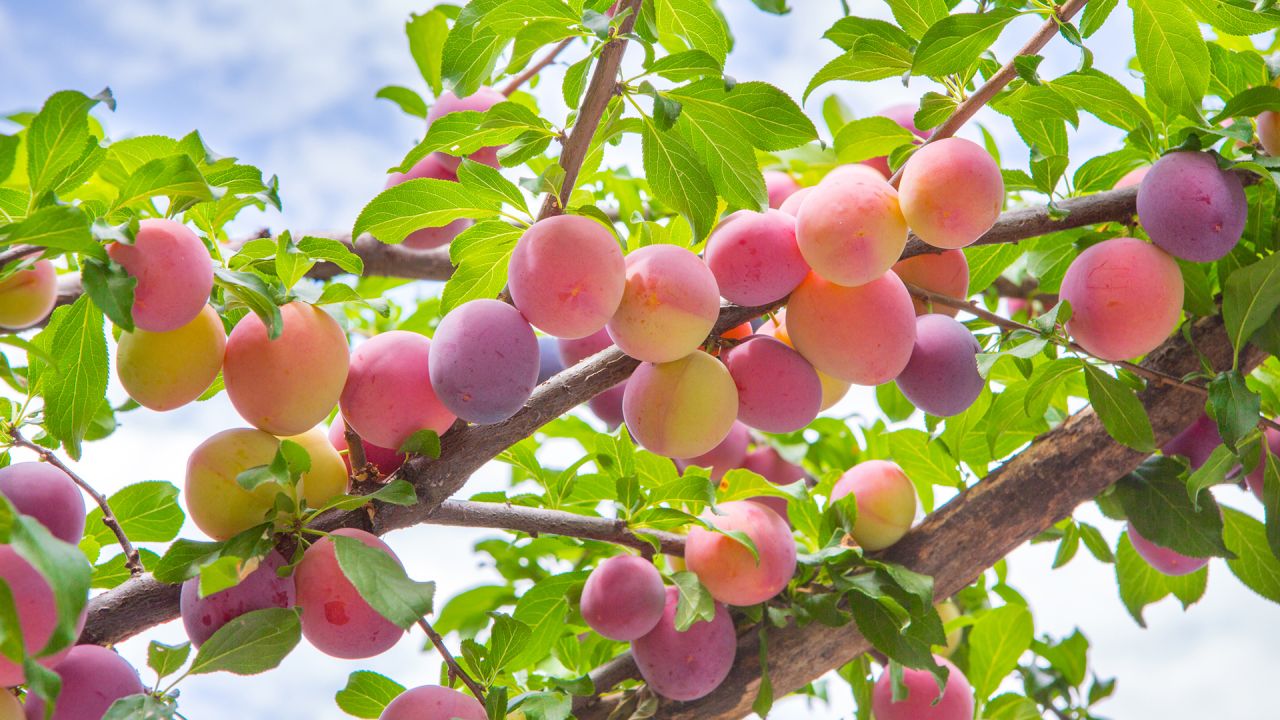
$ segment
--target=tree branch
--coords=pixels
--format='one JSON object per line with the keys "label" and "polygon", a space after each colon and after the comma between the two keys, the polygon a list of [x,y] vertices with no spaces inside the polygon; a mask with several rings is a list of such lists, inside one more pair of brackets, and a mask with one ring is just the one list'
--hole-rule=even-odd
{"label": "tree branch", "polygon": [[482,705],[485,701],[485,689],[459,666],[454,656],[448,649],[439,633],[435,630],[425,618],[420,618],[417,623],[425,632],[447,665],[450,678],[460,678]]}
{"label": "tree branch", "polygon": [[514,78],[501,90],[502,94],[509,97],[528,81],[554,62],[557,56],[572,43],[575,38],[571,37],[565,39],[555,46],[542,58],[527,68],[520,74]]}
{"label": "tree branch", "polygon": [[[581,515],[560,511],[495,503],[447,500],[432,514],[426,523],[436,525],[499,529],[523,532],[534,536],[549,534],[606,542],[639,550],[646,555],[653,555],[654,546],[628,527],[624,520]],[[678,556],[683,556],[685,540],[683,536],[659,531],[642,531],[644,535],[656,540],[662,553]]]}
{"label": "tree branch", "polygon": [[92,497],[103,513],[103,524],[113,532],[125,555],[125,566],[134,578],[145,572],[138,552],[126,535],[110,506],[107,498],[65,464],[50,450],[27,440],[16,427],[10,427],[9,432],[13,445],[27,449],[35,453],[40,459],[65,473],[75,484]]}
{"label": "tree branch", "polygon": [[[1148,456],[1114,442],[1088,407],[1034,442],[1031,446],[932,514],[879,558],[934,577],[936,599],[945,598],[960,590],[1003,557],[1098,494],[1141,463]],[[769,637],[770,672],[775,698],[791,693],[872,647],[852,625],[835,632],[819,623],[771,630]],[[736,662],[728,679],[708,697],[689,703],[663,702],[654,717],[666,720],[717,720],[748,716],[760,684],[757,633],[748,633],[740,639]],[[1139,395],[1152,421],[1157,445],[1164,444],[1200,415],[1203,403],[1196,395],[1153,383]],[[1196,351],[1179,335],[1168,340],[1144,360],[1144,366],[1176,377],[1201,369]],[[1216,367],[1230,367],[1232,350],[1220,318],[1205,318],[1190,327],[1194,343]],[[603,693],[623,680],[639,677],[627,654],[593,672],[597,690]],[[598,701],[580,701],[574,712],[578,720],[603,720],[615,706],[616,697]],[[1261,363],[1264,354],[1250,346],[1241,357],[1241,368],[1247,372]]]}

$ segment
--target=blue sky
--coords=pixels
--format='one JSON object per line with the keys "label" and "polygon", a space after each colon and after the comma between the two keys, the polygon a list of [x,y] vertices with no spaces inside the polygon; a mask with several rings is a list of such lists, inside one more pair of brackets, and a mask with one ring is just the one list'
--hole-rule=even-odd
{"label": "blue sky", "polygon": [[[55,89],[114,90],[120,107],[103,118],[112,137],[154,133],[180,135],[198,127],[212,147],[280,175],[284,212],[247,217],[239,224],[247,232],[264,225],[308,231],[347,230],[360,207],[381,188],[386,168],[397,163],[421,132],[420,123],[372,95],[389,82],[422,88],[401,31],[409,12],[426,10],[426,4],[385,0],[358,3],[216,0],[197,3],[148,0],[0,0],[0,110],[33,108]],[[1120,605],[1110,568],[1081,556],[1064,570],[1050,571],[1052,548],[1022,548],[1010,557],[1011,581],[1027,595],[1037,613],[1037,631],[1065,635],[1078,625],[1093,641],[1092,661],[1098,674],[1120,676],[1117,694],[1102,710],[1116,718],[1259,718],[1273,716],[1269,690],[1280,609],[1250,594],[1215,560],[1207,597],[1185,614],[1169,601],[1148,610],[1149,631],[1139,630]],[[391,652],[372,661],[344,663],[301,646],[279,670],[256,678],[198,677],[183,682],[182,708],[192,718],[341,718],[331,698],[354,669],[377,669],[410,686],[438,679],[436,657],[420,652],[421,636],[412,634]],[[222,398],[163,415],[136,410],[110,440],[90,445],[80,466],[85,475],[107,492],[136,479],[166,479],[180,485],[186,456],[195,445],[216,431],[243,424]],[[838,0],[793,0],[797,10],[783,19],[762,15],[746,0],[721,0],[738,39],[728,69],[737,78],[767,80],[798,97],[810,75],[837,52],[819,36],[840,13]],[[415,577],[437,580],[442,599],[492,577],[468,548],[486,532],[418,527],[388,537]],[[859,116],[918,96],[928,88],[890,80],[870,85],[831,84]],[[1124,5],[1093,43],[1099,68],[1134,85],[1124,66],[1133,52]],[[1115,146],[1116,132],[1086,118],[1070,141],[1078,161]],[[834,707],[807,709],[801,700],[782,704],[774,718],[848,718],[848,694],[834,685]],[[1025,165],[1025,150],[1001,119],[988,112],[978,118],[996,133],[1007,168]],[[121,651],[138,667],[144,667],[146,640],[180,641],[181,627],[171,624],[124,644]],[[1072,69],[1080,56],[1061,40],[1054,40],[1041,71],[1049,77]],[[1014,21],[995,50],[1006,58],[1037,23],[1028,18]],[[535,92],[548,108],[558,108],[560,68],[551,69]],[[491,466],[474,477],[466,492],[501,487],[502,470]],[[1253,498],[1229,488],[1219,494],[1224,503],[1254,511]],[[852,0],[854,13],[884,16],[880,0]],[[866,411],[869,394],[859,394],[838,408],[843,412]],[[1100,524],[1112,539],[1120,528],[1085,509],[1081,517]],[[615,161],[635,163],[635,150],[624,146]],[[819,92],[807,108],[815,118],[824,92]]]}

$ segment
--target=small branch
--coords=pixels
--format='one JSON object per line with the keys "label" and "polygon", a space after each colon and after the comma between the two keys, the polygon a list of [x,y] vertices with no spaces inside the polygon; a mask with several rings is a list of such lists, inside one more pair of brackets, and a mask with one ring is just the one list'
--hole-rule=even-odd
{"label": "small branch", "polygon": [[[953,111],[950,117],[934,130],[933,134],[922,145],[954,136],[958,130],[1017,76],[1016,57],[1035,55],[1057,34],[1060,22],[1067,22],[1085,6],[1087,0],[1066,0],[1029,40],[1017,54]],[[901,180],[902,167],[888,181],[896,188]]]}
{"label": "small branch", "polygon": [[[531,535],[550,534],[606,542],[639,550],[644,553],[653,554],[654,546],[631,530],[623,520],[580,515],[567,512],[538,508],[515,506],[509,504],[447,500],[427,520],[428,524],[451,526],[492,528],[523,532]],[[682,556],[684,551],[684,537],[671,533],[656,531],[643,531],[643,535],[658,539],[659,551],[669,555]]]}
{"label": "small branch", "polygon": [[485,689],[465,672],[445,645],[442,637],[435,630],[425,618],[419,618],[418,625],[422,628],[444,660],[447,666],[451,680],[460,678],[482,705],[485,701]]}
{"label": "small branch", "polygon": [[370,466],[365,454],[361,437],[344,418],[344,438],[348,447],[348,459],[351,470],[351,479],[357,484],[378,476],[376,470],[370,472]]}
{"label": "small branch", "polygon": [[103,522],[115,535],[125,555],[125,566],[133,577],[139,577],[144,571],[139,554],[124,532],[108,503],[108,499],[67,466],[50,450],[28,441],[16,427],[10,427],[10,435],[14,445],[30,450],[38,455],[41,461],[48,463],[65,473],[71,480],[94,499],[103,512]]}
{"label": "small branch", "polygon": [[527,68],[501,89],[502,94],[508,97],[518,90],[522,85],[534,77],[542,70],[552,64],[560,53],[570,45],[575,38],[571,37],[565,39],[555,46],[542,58]]}
{"label": "small branch", "polygon": [[40,246],[26,245],[16,245],[0,253],[0,267],[17,260],[43,252],[45,248]]}

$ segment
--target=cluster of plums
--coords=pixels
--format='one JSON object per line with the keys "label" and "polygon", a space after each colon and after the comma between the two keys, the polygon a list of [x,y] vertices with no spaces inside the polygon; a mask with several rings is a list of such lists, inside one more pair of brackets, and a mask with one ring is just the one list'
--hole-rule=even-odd
{"label": "cluster of plums", "polygon": [[[51,720],[95,720],[102,717],[116,699],[144,692],[138,673],[115,652],[95,645],[77,645],[40,658],[39,662],[61,677],[62,689]],[[43,463],[25,462],[0,468],[0,491],[18,512],[39,522],[53,537],[70,544],[77,544],[85,533],[86,509],[82,493],[69,476],[57,468]],[[21,632],[21,641],[28,655],[40,653],[51,638],[58,621],[56,604],[52,588],[42,574],[9,545],[0,545],[0,577],[11,594]],[[0,690],[0,720],[44,720],[44,701],[30,694],[23,707],[13,694]],[[27,680],[24,667],[0,656],[0,687],[20,685]]]}

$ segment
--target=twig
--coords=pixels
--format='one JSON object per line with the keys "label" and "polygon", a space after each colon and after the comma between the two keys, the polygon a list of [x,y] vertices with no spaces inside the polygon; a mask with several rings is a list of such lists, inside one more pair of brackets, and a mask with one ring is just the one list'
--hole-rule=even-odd
{"label": "twig", "polygon": [[425,618],[419,618],[418,625],[422,628],[444,660],[449,670],[450,679],[461,679],[482,705],[485,701],[485,689],[465,672],[445,645],[442,637],[435,630]]}
{"label": "twig", "polygon": [[364,451],[362,438],[344,418],[344,437],[348,447],[348,459],[351,470],[351,479],[357,483],[366,481],[377,474],[369,472],[369,465]]}
{"label": "twig", "polygon": [[[1017,76],[1016,57],[1036,55],[1058,32],[1059,23],[1067,22],[1085,6],[1087,0],[1066,0],[1028,41],[1018,53],[970,96],[962,102],[922,145],[951,137],[988,102]],[[888,181],[895,187],[900,183],[902,171],[901,166]]]}
{"label": "twig", "polygon": [[[630,529],[623,520],[582,515],[567,512],[499,503],[478,502],[447,500],[427,520],[428,524],[451,526],[492,528],[523,532],[533,535],[550,534],[606,542],[639,550],[651,554],[655,546]],[[643,535],[657,539],[660,553],[681,556],[684,550],[684,537],[671,533],[656,531],[644,531]]]}
{"label": "twig", "polygon": [[125,555],[125,566],[134,578],[145,572],[138,552],[126,535],[110,507],[108,499],[67,466],[50,450],[28,441],[16,427],[10,427],[9,432],[14,445],[28,449],[37,454],[42,461],[46,462],[62,471],[77,485],[94,499],[103,512],[103,522],[115,535]]}
{"label": "twig", "polygon": [[555,46],[542,58],[527,68],[507,84],[501,91],[503,95],[510,96],[524,84],[552,63],[561,52],[568,47],[575,38],[571,37],[565,39]]}
{"label": "twig", "polygon": [[2,267],[10,262],[43,252],[45,248],[40,246],[26,245],[17,245],[0,253],[0,267]]}

